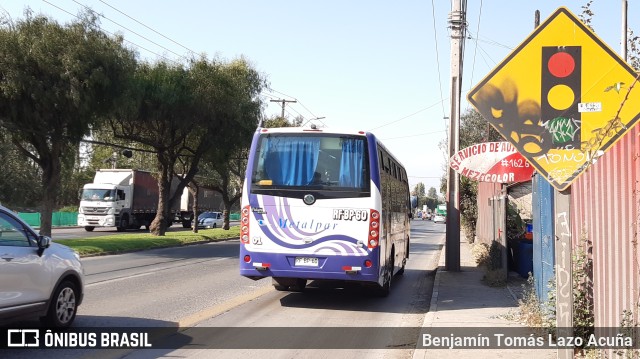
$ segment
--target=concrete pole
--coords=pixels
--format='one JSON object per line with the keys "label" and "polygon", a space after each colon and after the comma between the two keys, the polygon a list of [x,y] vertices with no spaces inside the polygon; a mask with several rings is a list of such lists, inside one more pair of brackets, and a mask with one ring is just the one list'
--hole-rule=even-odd
{"label": "concrete pole", "polygon": [[[461,52],[464,39],[464,29],[466,25],[465,16],[461,6],[461,0],[452,0],[452,8],[449,18],[449,24],[451,31],[451,80],[450,95],[451,101],[449,135],[449,159],[459,151],[459,138],[461,79],[462,56]],[[448,165],[448,172],[447,191],[448,195],[447,206],[446,239],[445,266],[447,271],[460,271],[460,214],[459,191],[459,174]]]}

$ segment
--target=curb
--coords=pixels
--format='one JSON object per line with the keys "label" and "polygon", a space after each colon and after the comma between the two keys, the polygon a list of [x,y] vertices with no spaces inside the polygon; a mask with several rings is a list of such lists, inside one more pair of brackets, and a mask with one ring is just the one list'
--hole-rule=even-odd
{"label": "curb", "polygon": [[[435,276],[431,298],[430,302],[429,311],[426,313],[421,326],[423,328],[431,326],[429,323],[433,323],[433,318],[437,312],[437,305],[439,293],[439,287],[441,279],[441,273],[445,268],[441,261],[444,259],[442,254],[445,249],[445,245],[443,245],[440,251],[438,261],[438,265],[435,270]],[[427,354],[427,349],[421,348],[419,346],[420,342],[417,342],[414,350],[412,358],[417,359],[426,358]]]}

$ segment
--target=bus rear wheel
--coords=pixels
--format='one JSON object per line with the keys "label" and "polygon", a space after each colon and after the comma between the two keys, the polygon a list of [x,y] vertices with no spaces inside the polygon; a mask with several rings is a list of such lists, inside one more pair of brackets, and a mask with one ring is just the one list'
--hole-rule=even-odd
{"label": "bus rear wheel", "polygon": [[391,284],[393,275],[394,261],[394,255],[393,250],[390,257],[387,261],[387,265],[385,268],[384,280],[383,285],[376,288],[375,293],[378,297],[387,297],[391,290]]}

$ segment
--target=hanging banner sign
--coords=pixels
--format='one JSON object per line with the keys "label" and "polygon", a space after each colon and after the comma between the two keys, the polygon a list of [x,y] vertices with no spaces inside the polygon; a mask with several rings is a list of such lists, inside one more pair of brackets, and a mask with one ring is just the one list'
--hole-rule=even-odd
{"label": "hanging banner sign", "polygon": [[527,181],[531,179],[534,169],[524,157],[517,151],[516,147],[509,142],[489,142],[474,145],[461,150],[450,159],[450,167],[460,174],[474,180],[482,182],[487,182],[506,183]]}

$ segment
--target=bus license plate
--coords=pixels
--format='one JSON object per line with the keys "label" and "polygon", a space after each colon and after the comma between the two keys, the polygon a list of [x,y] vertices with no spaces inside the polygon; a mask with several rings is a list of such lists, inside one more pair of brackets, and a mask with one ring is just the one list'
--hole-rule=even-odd
{"label": "bus license plate", "polygon": [[317,267],[318,265],[318,258],[310,257],[296,257],[295,260],[295,265],[298,266],[302,266]]}

